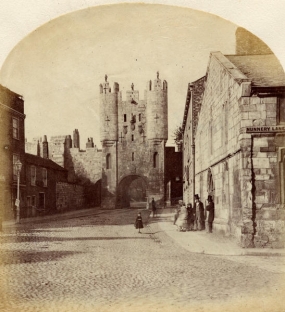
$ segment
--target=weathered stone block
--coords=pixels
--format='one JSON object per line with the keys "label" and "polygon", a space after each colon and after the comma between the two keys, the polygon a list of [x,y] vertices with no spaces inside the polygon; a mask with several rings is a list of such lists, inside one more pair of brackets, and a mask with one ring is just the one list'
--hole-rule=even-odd
{"label": "weathered stone block", "polygon": [[261,112],[257,111],[253,111],[248,113],[249,114],[248,117],[250,119],[260,119],[261,117]]}
{"label": "weathered stone block", "polygon": [[266,121],[266,126],[275,126],[277,124],[276,119],[277,118],[267,118]]}
{"label": "weathered stone block", "polygon": [[268,98],[263,98],[263,102],[267,104],[270,103],[276,103],[277,99],[276,97],[266,97]]}

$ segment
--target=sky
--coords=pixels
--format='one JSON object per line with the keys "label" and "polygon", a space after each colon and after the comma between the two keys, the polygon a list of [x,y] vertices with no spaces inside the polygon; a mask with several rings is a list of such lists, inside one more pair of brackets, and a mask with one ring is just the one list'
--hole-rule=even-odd
{"label": "sky", "polygon": [[3,63],[0,73],[0,83],[17,93],[23,95],[25,100],[26,126],[26,136],[30,142],[33,137],[47,135],[47,136],[72,134],[74,129],[79,129],[81,141],[81,148],[84,148],[88,137],[93,137],[96,145],[100,147],[99,126],[99,85],[107,74],[109,83],[118,82],[123,93],[134,83],[135,89],[140,90],[140,98],[143,99],[144,91],[147,81],[156,77],[156,72],[159,71],[161,79],[168,80],[169,145],[173,140],[172,135],[175,128],[181,124],[185,103],[188,83],[205,75],[210,51],[220,51],[225,54],[235,54],[235,31],[237,26],[217,16],[185,8],[158,5],[124,4],[88,8],[63,15],[44,24],[30,33],[15,46]]}

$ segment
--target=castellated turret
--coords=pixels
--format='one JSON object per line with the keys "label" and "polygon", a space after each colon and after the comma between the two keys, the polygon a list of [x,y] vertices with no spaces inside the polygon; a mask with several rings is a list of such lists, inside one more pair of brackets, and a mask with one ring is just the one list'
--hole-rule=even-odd
{"label": "castellated turret", "polygon": [[119,84],[115,82],[113,89],[113,93],[107,80],[107,74],[105,77],[105,82],[102,84],[100,84],[100,92],[99,96],[100,102],[100,136],[102,145],[109,145],[118,140],[118,102]]}
{"label": "castellated turret", "polygon": [[154,81],[150,81],[147,85],[146,96],[146,100],[147,104],[146,107],[147,129],[147,139],[150,140],[159,140],[159,141],[168,139],[168,106],[167,87],[167,83],[164,79],[163,83],[159,77],[159,73],[157,71],[157,77]]}

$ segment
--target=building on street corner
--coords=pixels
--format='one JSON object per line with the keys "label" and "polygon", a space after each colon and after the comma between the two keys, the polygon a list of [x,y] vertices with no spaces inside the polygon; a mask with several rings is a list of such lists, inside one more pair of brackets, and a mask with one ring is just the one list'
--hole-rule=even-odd
{"label": "building on street corner", "polygon": [[[244,40],[252,35],[244,30],[238,29],[236,35],[238,55],[225,55],[220,52],[211,52],[205,77],[189,84],[183,123],[183,174],[184,178],[183,195],[186,202],[193,202],[193,196],[197,193],[205,204],[209,194],[213,197],[215,205],[214,231],[220,231],[226,234],[236,236],[243,247],[284,247],[285,185],[285,156],[285,74],[278,60],[265,45],[255,37],[251,40]],[[257,44],[248,45],[249,41]]]}
{"label": "building on street corner", "polygon": [[16,208],[15,203],[17,196],[17,174],[15,164],[19,160],[22,164],[22,169],[20,173],[19,186],[20,209],[23,204],[25,188],[25,145],[24,126],[25,122],[24,105],[24,101],[21,95],[19,95],[0,85],[0,208],[1,218],[6,219],[13,218],[16,214]]}

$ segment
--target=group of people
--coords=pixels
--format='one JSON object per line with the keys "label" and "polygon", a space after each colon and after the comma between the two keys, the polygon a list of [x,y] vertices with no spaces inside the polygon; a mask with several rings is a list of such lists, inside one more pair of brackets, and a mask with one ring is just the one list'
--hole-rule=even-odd
{"label": "group of people", "polygon": [[206,214],[205,212],[203,203],[201,202],[198,194],[195,194],[194,199],[195,199],[195,203],[193,208],[191,203],[188,203],[186,207],[185,203],[181,200],[179,200],[179,204],[176,210],[174,217],[174,223],[177,227],[177,230],[182,232],[189,231],[197,231],[205,230],[205,221],[209,222],[208,223],[208,232],[212,234],[212,227],[214,219],[214,204],[212,196],[209,194],[207,199],[208,203],[206,206]]}

